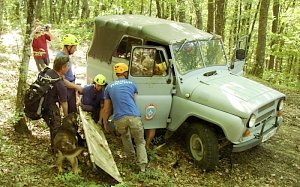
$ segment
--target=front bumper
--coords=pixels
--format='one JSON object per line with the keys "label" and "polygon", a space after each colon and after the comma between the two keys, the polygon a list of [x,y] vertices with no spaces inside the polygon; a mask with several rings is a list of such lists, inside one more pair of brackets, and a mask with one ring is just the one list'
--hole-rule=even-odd
{"label": "front bumper", "polygon": [[239,144],[235,144],[234,143],[232,152],[241,152],[252,148],[258,145],[272,137],[276,133],[279,128],[283,123],[283,119],[282,117],[278,117],[274,126],[266,131],[263,131],[263,126],[262,129],[261,133],[257,136],[256,136],[252,139],[246,142],[244,142]]}

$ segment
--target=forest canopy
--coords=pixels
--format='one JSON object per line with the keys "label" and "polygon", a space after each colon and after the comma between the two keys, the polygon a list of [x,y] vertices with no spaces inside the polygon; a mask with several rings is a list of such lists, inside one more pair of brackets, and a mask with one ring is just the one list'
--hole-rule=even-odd
{"label": "forest canopy", "polygon": [[[93,23],[95,17],[103,15],[118,14],[138,14],[156,17],[189,23],[202,30],[220,35],[223,39],[225,45],[228,58],[231,59],[235,49],[242,47],[247,49],[247,58],[246,65],[244,69],[248,75],[253,75],[275,84],[279,84],[290,87],[299,87],[300,83],[300,69],[298,44],[300,40],[300,10],[299,6],[300,2],[296,0],[256,0],[252,1],[246,0],[231,1],[219,0],[209,0],[205,1],[195,0],[168,0],[164,1],[154,0],[139,0],[141,1],[117,0],[112,1],[104,0],[64,0],[60,1],[46,0],[30,0],[33,4],[34,14],[34,19],[38,19],[45,23],[50,23],[53,28],[60,29],[62,33],[69,32],[80,36],[81,41],[85,41],[89,43],[92,37]],[[8,1],[0,0],[0,22],[1,34],[16,29],[22,30],[25,34],[28,2],[16,0]]]}

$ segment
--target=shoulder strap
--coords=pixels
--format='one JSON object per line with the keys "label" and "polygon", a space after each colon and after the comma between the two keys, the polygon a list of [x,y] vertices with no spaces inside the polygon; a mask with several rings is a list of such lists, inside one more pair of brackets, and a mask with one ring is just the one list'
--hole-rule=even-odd
{"label": "shoulder strap", "polygon": [[52,68],[46,67],[38,74],[38,79],[41,81],[46,81],[52,84],[53,83],[57,81],[62,79],[61,77],[55,78],[51,78],[48,74],[47,76],[47,72]]}

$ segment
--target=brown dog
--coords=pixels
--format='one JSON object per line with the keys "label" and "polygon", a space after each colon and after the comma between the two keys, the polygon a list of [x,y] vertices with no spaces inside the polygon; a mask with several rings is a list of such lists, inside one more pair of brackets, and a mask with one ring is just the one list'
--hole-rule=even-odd
{"label": "brown dog", "polygon": [[72,171],[76,174],[80,173],[81,171],[78,167],[78,161],[77,157],[85,148],[81,147],[78,147],[76,135],[77,135],[78,126],[77,123],[77,114],[75,113],[71,113],[64,118],[62,122],[62,126],[59,129],[54,139],[54,150],[57,156],[56,165],[60,174],[63,170],[62,165],[65,158],[70,162],[72,167]]}

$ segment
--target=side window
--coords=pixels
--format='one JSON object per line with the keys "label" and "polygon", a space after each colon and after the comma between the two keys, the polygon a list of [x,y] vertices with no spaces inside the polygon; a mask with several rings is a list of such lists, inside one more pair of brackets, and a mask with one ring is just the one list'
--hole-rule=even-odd
{"label": "side window", "polygon": [[165,58],[165,56],[164,56],[162,51],[158,50],[156,53],[155,57],[155,61],[153,73],[155,75],[166,76],[167,74],[167,62]]}
{"label": "side window", "polygon": [[130,53],[133,45],[140,45],[142,44],[142,40],[140,39],[128,36],[124,36],[120,42],[113,55],[113,57],[127,59],[131,58],[130,57]]}
{"label": "side window", "polygon": [[133,52],[131,67],[131,68],[130,72],[132,76],[152,76],[156,75],[161,76],[166,76],[167,74],[167,66],[165,58],[162,51],[158,50],[154,48],[135,48]]}

